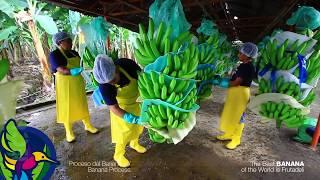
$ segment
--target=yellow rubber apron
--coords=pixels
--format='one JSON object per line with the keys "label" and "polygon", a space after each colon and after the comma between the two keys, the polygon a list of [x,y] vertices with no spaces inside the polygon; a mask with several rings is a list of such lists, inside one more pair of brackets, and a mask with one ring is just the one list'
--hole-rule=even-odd
{"label": "yellow rubber apron", "polygon": [[[143,126],[128,123],[123,119],[111,112],[110,111],[111,123],[111,129],[112,143],[115,143],[126,144],[132,140],[138,139],[140,135],[143,131]],[[121,68],[119,67],[120,72],[122,72],[130,81],[129,85],[126,86],[121,88],[117,87],[117,96],[116,98],[118,102],[119,107],[123,109],[127,112],[137,116],[140,116],[140,105],[136,101],[139,95],[138,89],[137,80],[133,78],[125,71]]]}
{"label": "yellow rubber apron", "polygon": [[240,125],[240,121],[241,117],[247,106],[250,96],[250,88],[248,87],[241,86],[237,86],[235,87],[230,87],[227,92],[227,95],[220,121],[220,130],[226,133],[227,134],[233,134]]}
{"label": "yellow rubber apron", "polygon": [[[56,100],[57,122],[60,123],[73,123],[77,121],[85,119],[89,117],[89,114],[86,94],[85,89],[85,83],[81,74],[74,76],[68,75],[64,75],[59,72],[55,73],[56,79],[55,77],[56,83]],[[60,51],[67,60],[67,67],[68,69],[80,67],[80,58],[77,56],[70,58],[69,59],[61,49]]]}

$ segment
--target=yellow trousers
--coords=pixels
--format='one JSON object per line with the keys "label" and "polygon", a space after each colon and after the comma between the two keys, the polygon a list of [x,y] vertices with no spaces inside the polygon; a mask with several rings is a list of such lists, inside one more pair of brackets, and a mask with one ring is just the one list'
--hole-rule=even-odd
{"label": "yellow trousers", "polygon": [[238,86],[236,87],[232,87],[228,89],[226,99],[220,121],[220,125],[219,129],[224,132],[226,136],[232,136],[241,137],[244,124],[240,122],[241,117],[245,110],[250,97],[250,88],[248,87]]}

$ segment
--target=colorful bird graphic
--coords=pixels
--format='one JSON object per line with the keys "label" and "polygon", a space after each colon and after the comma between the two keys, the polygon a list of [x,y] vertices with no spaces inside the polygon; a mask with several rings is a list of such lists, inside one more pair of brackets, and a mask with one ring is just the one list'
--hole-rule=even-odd
{"label": "colorful bird graphic", "polygon": [[25,138],[18,129],[15,120],[9,120],[5,125],[1,135],[1,147],[0,166],[2,175],[8,178],[15,180],[21,180],[38,179],[39,173],[41,172],[44,162],[46,162],[58,164],[58,162],[49,158],[46,154],[46,146],[44,147],[43,152],[35,151],[37,152],[32,152],[31,145],[26,142]]}

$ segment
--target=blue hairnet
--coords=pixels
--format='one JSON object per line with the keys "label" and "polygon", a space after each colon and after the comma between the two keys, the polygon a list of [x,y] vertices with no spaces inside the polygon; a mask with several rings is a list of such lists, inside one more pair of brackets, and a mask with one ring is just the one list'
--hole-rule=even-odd
{"label": "blue hairnet", "polygon": [[287,20],[287,24],[290,25],[296,25],[297,28],[301,28],[304,29],[308,28],[312,30],[313,30],[319,27],[320,25],[320,12],[314,8],[313,7],[303,6],[293,13],[292,17]]}
{"label": "blue hairnet", "polygon": [[71,38],[69,34],[65,32],[59,32],[55,34],[54,34],[53,38],[53,42],[57,45],[62,41],[66,39],[70,39]]}
{"label": "blue hairnet", "polygon": [[240,48],[239,51],[247,56],[252,58],[256,58],[258,55],[258,48],[255,44],[250,42],[248,42],[244,43]]}
{"label": "blue hairnet", "polygon": [[115,75],[115,70],[116,68],[114,63],[110,57],[106,55],[102,54],[99,54],[95,59],[93,70],[93,74],[95,79],[99,84],[103,84],[108,83],[113,80],[113,79]]}

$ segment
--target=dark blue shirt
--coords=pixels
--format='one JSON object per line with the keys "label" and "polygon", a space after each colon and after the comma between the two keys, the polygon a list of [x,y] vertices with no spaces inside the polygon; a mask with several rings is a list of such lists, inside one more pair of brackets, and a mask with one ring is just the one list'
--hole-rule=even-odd
{"label": "dark blue shirt", "polygon": [[[117,93],[117,89],[115,86],[108,83],[104,84],[100,84],[99,86],[99,89],[106,104],[109,105],[114,105],[118,103],[116,99]],[[132,78],[137,79],[138,79],[138,72],[141,71],[141,68],[132,60],[124,58],[120,58],[122,59],[119,59],[114,62],[116,66],[120,67],[129,74]],[[120,80],[118,84],[121,87],[123,87],[129,84],[130,82],[128,78],[122,73],[120,71]]]}
{"label": "dark blue shirt", "polygon": [[[52,73],[56,73],[57,72],[57,68],[63,66],[67,66],[67,60],[64,56],[60,51],[61,50],[57,49],[49,53],[49,59],[51,67],[51,71]],[[71,51],[67,51],[66,50],[65,55],[69,58],[75,57],[80,55],[75,51],[73,50],[69,50]]]}
{"label": "dark blue shirt", "polygon": [[241,63],[234,74],[233,75],[231,79],[232,81],[239,77],[242,79],[240,86],[243,86],[250,87],[253,79],[255,78],[256,74],[254,65],[250,62],[248,63]]}

